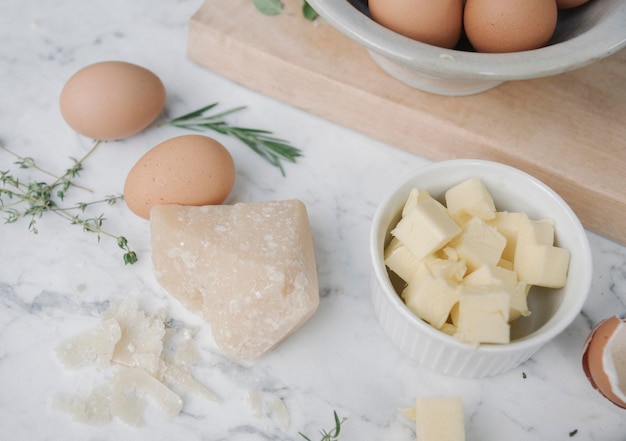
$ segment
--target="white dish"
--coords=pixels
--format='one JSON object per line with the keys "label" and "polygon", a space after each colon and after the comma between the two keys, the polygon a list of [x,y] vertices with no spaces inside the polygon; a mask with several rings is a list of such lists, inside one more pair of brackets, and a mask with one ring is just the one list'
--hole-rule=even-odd
{"label": "white dish", "polygon": [[[419,169],[404,179],[380,204],[373,219],[370,241],[370,252],[373,266],[372,289],[373,303],[379,323],[394,344],[411,359],[428,368],[447,375],[462,377],[485,377],[503,373],[521,364],[570,325],[580,312],[588,296],[592,275],[592,257],[586,233],[573,211],[555,192],[535,178],[517,169],[498,163],[481,160],[451,160],[432,164]],[[551,218],[555,223],[557,245],[570,251],[571,256],[566,286],[560,289],[532,288],[528,300],[531,315],[515,321],[511,330],[511,343],[502,345],[484,345],[474,348],[434,328],[420,319],[408,309],[392,286],[384,262],[384,247],[390,238],[390,231],[398,220],[400,212],[411,189],[416,187],[428,190],[433,197],[441,199],[446,189],[470,177],[479,177],[489,190],[499,211],[524,211],[533,219]]]}

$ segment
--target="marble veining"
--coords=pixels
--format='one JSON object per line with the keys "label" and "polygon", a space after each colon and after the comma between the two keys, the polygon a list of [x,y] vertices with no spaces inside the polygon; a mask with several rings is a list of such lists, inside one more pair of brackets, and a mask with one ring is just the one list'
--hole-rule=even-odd
{"label": "marble veining", "polygon": [[[285,177],[233,139],[217,136],[230,150],[237,166],[237,181],[228,202],[299,198],[306,203],[315,243],[321,294],[320,310],[300,331],[258,361],[236,362],[221,355],[212,340],[209,327],[167,295],[157,284],[152,273],[147,222],[134,216],[123,204],[104,209],[108,229],[123,233],[140,256],[138,264],[124,267],[118,247],[106,238],[100,240],[52,215],[37,220],[38,235],[28,232],[26,220],[0,227],[0,439],[7,440],[247,440],[298,440],[300,431],[315,439],[320,429],[332,429],[332,411],[347,419],[341,440],[413,440],[413,425],[398,413],[398,408],[410,406],[417,396],[458,395],[463,399],[467,440],[626,440],[626,413],[606,401],[588,384],[580,365],[581,347],[593,324],[612,314],[626,314],[626,248],[589,232],[594,261],[594,277],[589,300],[574,323],[520,367],[500,376],[477,380],[448,378],[415,365],[396,350],[377,325],[370,299],[369,227],[378,201],[395,186],[397,178],[428,162],[251,91],[190,62],[186,56],[187,22],[202,0],[152,1],[93,1],[27,0],[2,3],[0,20],[0,143],[22,155],[34,157],[42,167],[59,172],[68,167],[70,157],[80,157],[92,143],[75,134],[63,121],[58,110],[58,95],[66,79],[82,66],[105,59],[121,59],[146,66],[162,79],[169,95],[165,115],[179,115],[215,101],[225,108],[245,105],[248,109],[233,116],[233,123],[271,130],[301,148],[304,154],[297,164],[287,164]],[[130,427],[118,421],[95,427],[79,424],[49,406],[56,395],[83,392],[105,381],[108,374],[88,369],[68,372],[56,358],[54,348],[71,337],[97,325],[100,313],[112,302],[133,295],[147,312],[166,307],[175,321],[193,327],[200,358],[192,373],[223,400],[217,403],[186,394],[182,413],[168,421],[156,406],[149,404],[144,427]],[[86,164],[80,183],[101,195],[120,193],[128,170],[145,151],[182,130],[155,125],[132,139],[102,144]],[[275,410],[276,400],[282,400],[289,412],[288,426]],[[0,150],[0,169],[13,169],[12,158]],[[76,190],[71,197],[77,200],[91,196]]]}

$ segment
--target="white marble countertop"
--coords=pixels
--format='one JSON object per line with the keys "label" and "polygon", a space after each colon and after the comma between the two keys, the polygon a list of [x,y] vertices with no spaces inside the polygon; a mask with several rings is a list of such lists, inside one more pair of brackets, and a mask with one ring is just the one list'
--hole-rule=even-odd
{"label": "white marble countertop", "polygon": [[[235,123],[269,130],[303,149],[304,156],[295,164],[286,166],[286,178],[233,139],[216,136],[230,149],[237,166],[237,178],[230,202],[298,198],[308,206],[317,256],[321,304],[315,316],[297,333],[257,362],[232,362],[214,348],[209,329],[165,294],[153,278],[147,222],[131,214],[123,204],[104,208],[107,228],[124,234],[139,255],[139,263],[124,266],[117,246],[105,237],[101,241],[51,214],[37,219],[38,235],[29,232],[27,220],[0,226],[0,440],[118,440],[125,439],[246,440],[299,440],[301,431],[316,440],[320,429],[333,427],[332,411],[348,418],[343,427],[341,440],[412,440],[415,436],[412,424],[397,412],[419,396],[456,395],[463,397],[467,440],[626,440],[626,413],[602,398],[587,382],[580,365],[581,348],[591,326],[607,316],[626,313],[626,248],[589,232],[595,265],[592,290],[582,313],[566,331],[519,367],[503,375],[481,380],[449,378],[423,369],[400,355],[377,325],[370,299],[368,241],[370,222],[378,201],[394,186],[398,177],[428,162],[253,92],[192,63],[186,58],[187,24],[202,0],[136,1],[22,0],[3,3],[0,12],[0,137],[3,145],[23,155],[34,157],[43,168],[62,172],[88,149],[92,142],[77,135],[64,123],[58,108],[58,95],[65,81],[81,66],[113,58],[146,66],[161,78],[168,92],[166,112],[176,116],[215,101],[225,108],[246,105],[248,109],[232,117]],[[222,398],[220,404],[185,395],[182,414],[169,420],[150,402],[144,427],[131,427],[118,420],[96,427],[75,422],[49,405],[55,396],[87,390],[105,380],[106,373],[88,368],[69,372],[57,359],[54,349],[68,338],[99,324],[99,314],[110,302],[132,296],[148,311],[166,306],[176,320],[199,327],[195,338],[201,355],[193,374]],[[103,195],[121,193],[127,171],[145,151],[167,138],[183,133],[179,128],[155,127],[124,141],[103,144],[87,162],[79,182]],[[277,397],[283,400],[290,414],[289,425],[270,410]],[[10,155],[0,151],[0,169],[14,168]],[[260,398],[260,408],[250,404],[251,390]]]}

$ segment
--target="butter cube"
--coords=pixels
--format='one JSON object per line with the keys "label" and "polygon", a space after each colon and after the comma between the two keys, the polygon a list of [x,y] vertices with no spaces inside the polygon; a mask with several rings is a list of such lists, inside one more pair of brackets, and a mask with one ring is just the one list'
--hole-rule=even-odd
{"label": "butter cube", "polygon": [[463,225],[463,232],[451,242],[450,246],[455,248],[460,258],[466,262],[468,273],[472,272],[484,264],[497,265],[501,258],[506,243],[506,239],[495,228],[488,225],[480,218],[474,217]]}
{"label": "butter cube", "polygon": [[516,272],[499,266],[484,265],[463,279],[462,283],[466,286],[489,286],[493,285],[493,290],[504,289],[510,296],[509,323],[522,316],[527,316],[530,314],[527,304],[527,296],[530,286],[523,282],[518,282],[518,277]]}
{"label": "butter cube", "polygon": [[506,269],[511,270],[515,269],[513,267],[513,262],[509,260],[502,258],[498,263],[498,265],[496,266]]}
{"label": "butter cube", "polygon": [[562,248],[545,245],[540,245],[532,243],[518,243],[516,253],[514,264],[514,268],[518,275],[520,280],[532,285],[553,288],[560,288],[564,286],[566,282],[570,256],[570,252]]}
{"label": "butter cube", "polygon": [[153,265],[157,281],[175,298],[191,311],[198,314],[209,323],[216,344],[226,355],[236,359],[253,359],[259,357],[277,345],[303,325],[315,312],[319,304],[319,292],[313,243],[305,205],[300,200],[286,200],[197,207],[172,205],[155,206],[151,211],[150,220]]}
{"label": "butter cube", "polygon": [[510,311],[509,322],[512,322],[523,315],[525,317],[530,315],[531,311],[529,310],[527,300],[529,291],[533,286],[523,281],[519,281],[516,285],[515,290],[511,297]]}
{"label": "butter cube", "polygon": [[444,279],[453,284],[458,284],[463,278],[467,270],[465,262],[461,260],[454,260],[438,258],[433,255],[429,255],[422,260],[429,270],[431,275],[436,278]]}
{"label": "butter cube", "polygon": [[384,260],[387,267],[392,271],[397,274],[400,278],[406,282],[416,273],[420,262],[397,238],[392,238],[392,239],[384,251]]}
{"label": "butter cube", "polygon": [[449,323],[450,323],[455,327],[455,331],[458,325],[459,313],[459,302],[457,302],[452,308],[450,312],[449,319]]}
{"label": "butter cube", "polygon": [[503,289],[493,290],[493,286],[466,286],[462,285],[456,318],[455,319],[457,330],[454,337],[464,342],[473,344],[486,343],[508,343],[510,339],[509,313],[510,305],[510,294]]}
{"label": "butter cube", "polygon": [[524,214],[519,220],[516,242],[550,246],[554,245],[555,230],[553,221],[546,219],[537,221],[529,219],[527,215]]}
{"label": "butter cube", "polygon": [[453,336],[457,331],[457,329],[455,325],[451,323],[446,322],[438,329],[448,335]]}
{"label": "butter cube", "polygon": [[470,178],[448,189],[445,194],[446,205],[451,217],[461,225],[473,217],[478,217],[484,220],[494,219],[496,211],[493,199],[481,180],[477,178]]}
{"label": "butter cube", "polygon": [[433,398],[417,398],[414,411],[415,419],[416,435],[418,441],[465,441],[464,418],[461,397],[435,397]]}
{"label": "butter cube", "polygon": [[513,262],[515,253],[515,249],[519,232],[521,222],[527,220],[528,218],[526,214],[521,212],[496,212],[494,218],[486,221],[486,224],[497,229],[498,232],[504,236],[506,240],[506,244],[502,254],[502,259]]}
{"label": "butter cube", "polygon": [[531,221],[535,243],[543,245],[553,245],[554,243],[555,232],[554,221],[547,219],[542,219],[544,220]]}
{"label": "butter cube", "polygon": [[[430,195],[427,190],[417,188],[413,188],[410,192],[402,211],[402,216],[404,216],[418,204],[418,203],[428,199],[434,199]],[[446,208],[442,206],[442,208]]]}
{"label": "butter cube", "polygon": [[520,224],[514,261],[514,268],[520,280],[532,285],[553,288],[560,288],[566,283],[567,273],[569,265],[570,254],[567,250],[553,246],[554,240],[554,223],[549,220],[535,221],[525,218]]}
{"label": "butter cube", "polygon": [[445,323],[454,304],[458,302],[459,298],[459,293],[455,286],[448,281],[442,278],[434,277],[423,262],[420,266],[415,276],[411,279],[401,295],[408,308],[419,317],[429,323],[434,327],[439,329]]}
{"label": "butter cube", "polygon": [[443,259],[445,259],[453,261],[459,261],[460,259],[457,251],[453,248],[449,246],[445,246],[434,254],[434,255]]}
{"label": "butter cube", "polygon": [[461,232],[461,228],[449,217],[445,208],[439,202],[431,198],[419,202],[403,216],[391,233],[395,237],[413,253],[417,259],[421,259],[439,249],[449,242],[454,237]]}

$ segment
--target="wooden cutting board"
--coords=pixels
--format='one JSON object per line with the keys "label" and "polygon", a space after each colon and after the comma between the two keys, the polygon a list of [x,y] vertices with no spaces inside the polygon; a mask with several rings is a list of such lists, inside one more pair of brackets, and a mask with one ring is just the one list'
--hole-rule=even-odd
{"label": "wooden cutting board", "polygon": [[428,159],[475,158],[494,160],[520,168],[547,183],[567,201],[586,228],[626,245],[626,50],[573,72],[543,79],[509,82],[482,94],[464,97],[447,97],[434,95],[411,88],[384,73],[371,59],[367,51],[320,19],[313,23],[304,20],[299,11],[300,0],[285,0],[286,13],[270,17],[260,14],[249,0],[206,0],[190,21],[188,48],[188,57],[201,65],[249,88]]}

